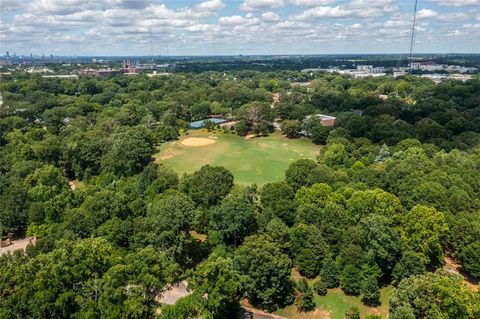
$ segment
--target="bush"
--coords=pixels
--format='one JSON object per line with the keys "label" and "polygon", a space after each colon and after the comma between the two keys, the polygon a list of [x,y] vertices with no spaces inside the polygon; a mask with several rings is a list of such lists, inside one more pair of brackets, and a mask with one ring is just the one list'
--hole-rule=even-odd
{"label": "bush", "polygon": [[296,284],[296,287],[299,292],[306,292],[309,288],[309,286],[307,280],[305,278],[301,278]]}
{"label": "bush", "polygon": [[298,287],[300,292],[297,297],[296,300],[296,306],[298,311],[301,312],[306,312],[314,310],[316,305],[314,301],[314,296],[312,288],[309,286],[305,279],[301,279],[297,284]]}
{"label": "bush", "polygon": [[317,281],[314,284],[313,288],[316,294],[320,296],[325,296],[327,293],[327,286],[321,279]]}
{"label": "bush", "polygon": [[358,308],[354,306],[355,307],[350,308],[345,314],[345,319],[360,319],[360,313]]}

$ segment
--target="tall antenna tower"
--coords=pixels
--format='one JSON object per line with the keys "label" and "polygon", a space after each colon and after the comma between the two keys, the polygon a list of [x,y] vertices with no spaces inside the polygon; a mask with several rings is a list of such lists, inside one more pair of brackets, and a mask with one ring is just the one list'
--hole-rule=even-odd
{"label": "tall antenna tower", "polygon": [[415,0],[414,10],[413,15],[413,20],[412,27],[410,44],[409,57],[410,65],[411,67],[410,70],[412,74],[412,55],[414,48],[415,40],[416,22],[416,18],[417,10],[418,0]]}

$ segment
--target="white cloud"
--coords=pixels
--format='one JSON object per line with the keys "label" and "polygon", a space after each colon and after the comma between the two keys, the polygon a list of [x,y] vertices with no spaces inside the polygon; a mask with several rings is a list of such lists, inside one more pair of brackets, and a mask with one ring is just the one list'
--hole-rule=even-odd
{"label": "white cloud", "polygon": [[430,9],[421,9],[417,14],[417,18],[422,19],[434,18],[438,16],[439,15],[438,12],[435,11]]}
{"label": "white cloud", "polygon": [[208,1],[202,2],[196,6],[199,9],[204,10],[215,11],[220,9],[224,7],[224,5],[222,1],[220,0],[212,0]]}
{"label": "white cloud", "polygon": [[187,30],[193,32],[216,31],[220,30],[218,25],[210,24],[196,24],[185,28]]}
{"label": "white cloud", "polygon": [[85,1],[81,0],[37,0],[28,4],[30,11],[39,14],[47,14],[64,15],[87,10],[97,10],[102,9],[102,5],[100,1],[88,0]]}
{"label": "white cloud", "polygon": [[369,18],[382,16],[388,13],[392,13],[397,11],[398,7],[394,4],[393,0],[353,0],[347,3],[335,6],[319,6],[307,9],[301,14],[295,16],[296,19],[301,20],[308,20],[322,18]]}
{"label": "white cloud", "polygon": [[[164,54],[168,45],[170,54],[200,54],[211,53],[211,49],[206,47],[205,43],[218,43],[217,52],[230,54],[247,53],[307,53],[316,49],[336,52],[361,51],[365,52],[403,50],[411,30],[412,17],[411,6],[396,6],[406,0],[246,0],[239,1],[201,0],[183,8],[173,7],[162,0],[1,0],[3,10],[9,10],[0,23],[0,39],[3,48],[30,53],[96,54],[106,53],[143,54],[149,51],[149,34],[152,30],[154,54]],[[459,30],[455,46],[470,51],[480,51],[479,41],[471,41],[479,32],[480,18],[478,9],[471,7],[461,10],[450,7],[440,8],[432,5],[419,11],[417,46],[432,51],[444,45],[446,36],[455,30]],[[466,5],[478,0],[438,0],[435,4]],[[213,19],[224,6],[228,7],[229,15]],[[247,10],[246,14],[239,9],[239,2]],[[230,47],[229,51],[223,51],[221,47]]]}
{"label": "white cloud", "polygon": [[280,16],[277,14],[273,12],[266,12],[261,15],[263,20],[263,21],[268,22],[276,22],[280,20]]}
{"label": "white cloud", "polygon": [[252,15],[248,15],[244,17],[238,15],[234,15],[236,16],[227,16],[219,18],[219,21],[221,25],[235,26],[240,25],[248,26],[255,25],[259,23],[259,19],[255,17]]}
{"label": "white cloud", "polygon": [[2,0],[1,3],[0,8],[0,12],[6,12],[19,10],[23,8],[25,4],[20,1],[16,0]]}
{"label": "white cloud", "polygon": [[313,6],[317,6],[328,5],[336,2],[336,0],[290,0],[289,2],[294,5],[311,7]]}
{"label": "white cloud", "polygon": [[276,8],[283,7],[285,4],[283,0],[244,0],[244,1],[240,7],[243,11],[256,11],[267,10],[272,8]]}
{"label": "white cloud", "polygon": [[441,6],[449,6],[458,7],[472,5],[479,5],[480,3],[480,1],[478,0],[430,0],[433,2]]}

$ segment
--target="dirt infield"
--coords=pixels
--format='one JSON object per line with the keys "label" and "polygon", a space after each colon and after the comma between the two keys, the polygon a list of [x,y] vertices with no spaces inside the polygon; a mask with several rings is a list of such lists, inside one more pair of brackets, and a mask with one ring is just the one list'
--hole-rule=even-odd
{"label": "dirt infield", "polygon": [[195,147],[199,147],[211,145],[215,143],[216,142],[214,139],[198,137],[188,137],[181,141],[181,144],[184,146]]}

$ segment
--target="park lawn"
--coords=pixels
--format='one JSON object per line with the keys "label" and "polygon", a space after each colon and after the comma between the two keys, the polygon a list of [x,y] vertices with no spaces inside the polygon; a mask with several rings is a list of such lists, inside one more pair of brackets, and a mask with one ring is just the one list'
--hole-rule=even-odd
{"label": "park lawn", "polygon": [[[289,139],[278,133],[273,133],[266,137],[259,137],[246,140],[242,137],[221,131],[209,132],[205,130],[193,130],[182,135],[179,140],[166,143],[161,145],[158,153],[154,156],[157,162],[163,163],[181,175],[196,171],[206,164],[225,167],[233,173],[236,184],[246,185],[255,184],[262,185],[269,182],[282,181],[285,176],[285,171],[289,164],[299,159],[306,158],[315,160],[321,146],[313,144],[310,139],[305,138],[295,139]],[[211,137],[217,140],[215,144],[199,147],[189,147],[181,145],[181,141],[189,137]]]}
{"label": "park lawn", "polygon": [[389,308],[388,301],[393,289],[391,285],[381,289],[381,305],[378,307],[372,307],[364,306],[359,296],[346,296],[340,288],[329,289],[326,296],[321,296],[315,295],[315,299],[316,307],[315,311],[308,313],[300,313],[296,311],[295,305],[291,305],[283,309],[279,310],[275,313],[290,319],[298,319],[302,318],[309,319],[343,319],[345,312],[354,306],[357,306],[361,314],[361,318],[365,318],[366,315],[375,314],[382,316],[382,318],[387,318]]}
{"label": "park lawn", "polygon": [[[345,312],[354,306],[357,306],[363,319],[367,314],[375,314],[380,315],[384,318],[387,318],[389,307],[388,301],[393,289],[392,286],[388,286],[380,290],[381,295],[380,297],[381,305],[378,307],[372,307],[364,306],[359,296],[346,296],[340,288],[328,289],[328,292],[326,296],[319,296],[315,294],[315,299],[316,307],[315,311],[304,313],[297,312],[294,304],[277,311],[276,314],[291,319],[343,319]],[[292,269],[291,278],[294,281],[299,281],[302,277],[295,268]],[[312,286],[319,278],[319,277],[306,280]]]}

